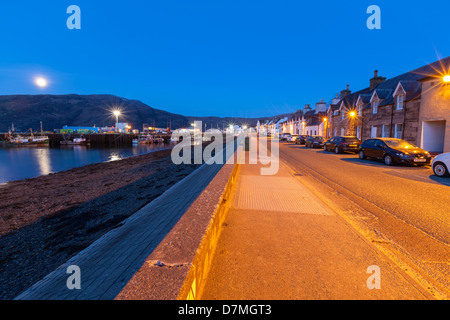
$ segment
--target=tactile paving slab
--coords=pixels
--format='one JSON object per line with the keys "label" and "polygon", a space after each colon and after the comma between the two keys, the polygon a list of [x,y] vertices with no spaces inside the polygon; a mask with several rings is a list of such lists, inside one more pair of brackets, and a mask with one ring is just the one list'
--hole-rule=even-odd
{"label": "tactile paving slab", "polygon": [[314,197],[312,193],[302,184],[291,177],[270,177],[242,175],[239,180],[237,193],[232,202],[232,206],[239,209],[259,210],[264,211],[287,212],[322,215],[331,215]]}

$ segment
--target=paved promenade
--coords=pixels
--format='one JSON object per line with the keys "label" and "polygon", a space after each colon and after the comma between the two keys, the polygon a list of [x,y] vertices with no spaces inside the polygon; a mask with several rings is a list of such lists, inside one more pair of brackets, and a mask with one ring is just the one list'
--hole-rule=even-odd
{"label": "paved promenade", "polygon": [[[280,162],[279,173],[273,176],[260,176],[260,165],[241,165],[231,199],[231,206],[228,212],[201,298],[202,299],[348,299],[428,299],[432,297],[423,290],[411,279],[351,227],[338,215],[328,208],[301,182],[301,178]],[[367,279],[372,275],[367,272],[370,266],[378,266],[380,271],[380,289],[368,289]]]}

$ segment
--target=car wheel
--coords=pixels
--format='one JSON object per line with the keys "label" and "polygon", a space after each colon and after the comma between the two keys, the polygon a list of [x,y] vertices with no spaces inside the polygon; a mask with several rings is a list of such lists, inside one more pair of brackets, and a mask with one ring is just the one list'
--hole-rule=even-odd
{"label": "car wheel", "polygon": [[389,166],[392,165],[393,161],[393,160],[392,156],[388,155],[387,154],[384,158],[384,163]]}
{"label": "car wheel", "polygon": [[366,159],[366,154],[365,156],[364,151],[360,150],[362,151],[359,151],[359,159],[364,160]]}
{"label": "car wheel", "polygon": [[434,174],[439,177],[445,177],[449,176],[449,172],[448,169],[445,164],[441,162],[438,162],[434,164],[433,169]]}
{"label": "car wheel", "polygon": [[339,147],[336,146],[335,149],[335,153],[338,154],[340,153]]}

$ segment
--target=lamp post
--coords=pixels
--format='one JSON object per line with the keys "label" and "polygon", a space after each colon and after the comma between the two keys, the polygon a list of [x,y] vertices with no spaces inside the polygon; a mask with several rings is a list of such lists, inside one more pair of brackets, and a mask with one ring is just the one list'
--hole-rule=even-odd
{"label": "lamp post", "polygon": [[355,123],[356,113],[355,111],[351,111],[349,114],[351,120],[351,124],[350,128],[351,136],[356,136],[355,129]]}
{"label": "lamp post", "polygon": [[326,140],[328,136],[328,131],[327,133],[328,127],[328,118],[326,117],[323,118],[324,126],[324,139]]}
{"label": "lamp post", "polygon": [[113,110],[113,113],[116,118],[116,132],[118,131],[119,115],[121,115],[121,112],[119,110],[115,110],[114,112]]}

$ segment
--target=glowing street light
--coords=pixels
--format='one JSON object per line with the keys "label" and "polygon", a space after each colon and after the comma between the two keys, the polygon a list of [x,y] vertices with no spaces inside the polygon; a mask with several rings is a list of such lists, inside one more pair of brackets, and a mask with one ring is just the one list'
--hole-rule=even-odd
{"label": "glowing street light", "polygon": [[118,110],[114,110],[116,111],[113,111],[114,116],[115,114],[116,119],[116,123],[118,123],[118,121],[119,123],[118,118],[121,114],[122,113]]}
{"label": "glowing street light", "polygon": [[119,117],[121,114],[120,110],[115,110],[114,109],[113,114],[116,118],[116,132],[118,129]]}
{"label": "glowing street light", "polygon": [[349,114],[351,118],[354,118],[356,116],[356,112],[355,111],[351,111]]}
{"label": "glowing street light", "polygon": [[447,75],[443,77],[443,81],[447,83],[450,83],[450,75]]}
{"label": "glowing street light", "polygon": [[324,126],[323,135],[324,133],[324,138],[326,139],[328,135],[328,125],[327,127],[328,121],[327,123],[328,119],[329,118],[325,117],[323,119]]}

